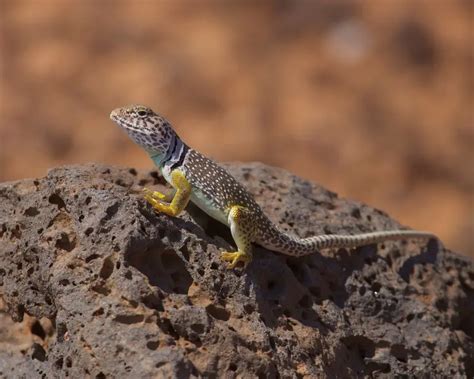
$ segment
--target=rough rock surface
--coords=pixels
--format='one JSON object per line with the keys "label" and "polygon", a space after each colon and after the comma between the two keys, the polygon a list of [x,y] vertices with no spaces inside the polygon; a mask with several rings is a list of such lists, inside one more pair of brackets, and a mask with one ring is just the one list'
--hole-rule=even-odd
{"label": "rough rock surface", "polygon": [[[448,251],[433,241],[427,244],[408,242],[363,247],[352,251],[339,250],[296,259],[256,248],[254,261],[246,269],[226,270],[218,251],[231,249],[233,245],[228,230],[191,205],[178,219],[156,214],[139,195],[142,185],[161,187],[164,181],[154,172],[139,174],[135,170],[93,165],[63,167],[51,170],[45,178],[4,183],[0,189],[0,377],[90,377],[94,378],[129,377],[145,378],[158,377],[332,377],[474,377],[474,265],[472,261]],[[355,202],[338,198],[335,194],[283,171],[258,164],[228,166],[231,171],[253,194],[274,221],[302,236],[320,233],[358,232],[400,227],[384,213]]]}

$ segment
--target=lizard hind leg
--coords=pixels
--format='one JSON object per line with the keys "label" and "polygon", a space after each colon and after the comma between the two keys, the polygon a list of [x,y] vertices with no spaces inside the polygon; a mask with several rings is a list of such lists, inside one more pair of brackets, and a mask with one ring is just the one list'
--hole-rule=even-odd
{"label": "lizard hind leg", "polygon": [[239,262],[243,262],[246,266],[252,259],[252,243],[255,233],[255,222],[254,218],[249,210],[242,206],[232,206],[229,212],[228,219],[230,226],[232,236],[237,246],[237,251],[233,252],[221,252],[221,258],[222,260],[229,262],[228,268],[230,269],[235,267]]}

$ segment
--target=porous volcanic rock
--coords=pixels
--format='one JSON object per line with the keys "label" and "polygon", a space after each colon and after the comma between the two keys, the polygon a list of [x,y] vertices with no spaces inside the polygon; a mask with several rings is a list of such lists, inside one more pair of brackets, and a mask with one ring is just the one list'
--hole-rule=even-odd
{"label": "porous volcanic rock", "polygon": [[[163,180],[156,172],[138,173],[133,169],[117,168],[92,164],[62,167],[50,170],[45,178],[0,184],[0,377],[51,378],[68,376],[72,378],[243,377],[275,378],[328,377],[474,377],[474,263],[469,259],[452,253],[434,241],[427,243],[406,241],[346,250],[324,252],[301,258],[288,257],[257,247],[251,265],[228,271],[218,252],[234,249],[229,230],[191,205],[177,219],[156,213],[139,195],[143,185],[163,190]],[[243,183],[277,224],[303,237],[323,233],[352,233],[399,228],[399,224],[382,212],[356,202],[345,200],[321,187],[298,178],[282,170],[256,164],[226,166]]]}

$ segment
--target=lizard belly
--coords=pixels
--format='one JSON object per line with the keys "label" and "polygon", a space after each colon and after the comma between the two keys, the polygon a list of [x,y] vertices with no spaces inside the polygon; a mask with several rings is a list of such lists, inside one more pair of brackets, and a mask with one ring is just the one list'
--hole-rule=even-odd
{"label": "lizard belly", "polygon": [[[211,217],[221,222],[226,225],[228,225],[228,217],[227,212],[224,211],[219,207],[207,196],[197,187],[192,185],[192,190],[190,200],[191,201],[202,210]],[[166,168],[161,168],[161,172],[166,181],[172,185],[171,172],[169,168],[165,167]]]}
{"label": "lizard belly", "polygon": [[224,211],[210,200],[203,192],[198,189],[193,188],[190,200],[197,206],[207,214],[211,217],[221,222],[226,225],[228,225],[228,217],[225,211]]}

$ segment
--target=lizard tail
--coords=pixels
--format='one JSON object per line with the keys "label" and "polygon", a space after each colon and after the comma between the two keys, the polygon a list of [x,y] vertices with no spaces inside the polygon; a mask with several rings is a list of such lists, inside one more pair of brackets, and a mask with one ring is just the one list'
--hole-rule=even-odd
{"label": "lizard tail", "polygon": [[437,237],[430,232],[406,230],[379,231],[354,235],[322,235],[302,239],[285,233],[274,226],[264,232],[265,236],[260,236],[256,242],[264,247],[287,255],[296,256],[302,256],[312,254],[322,249],[327,249],[352,248],[389,241],[411,239],[417,239],[428,240]]}

